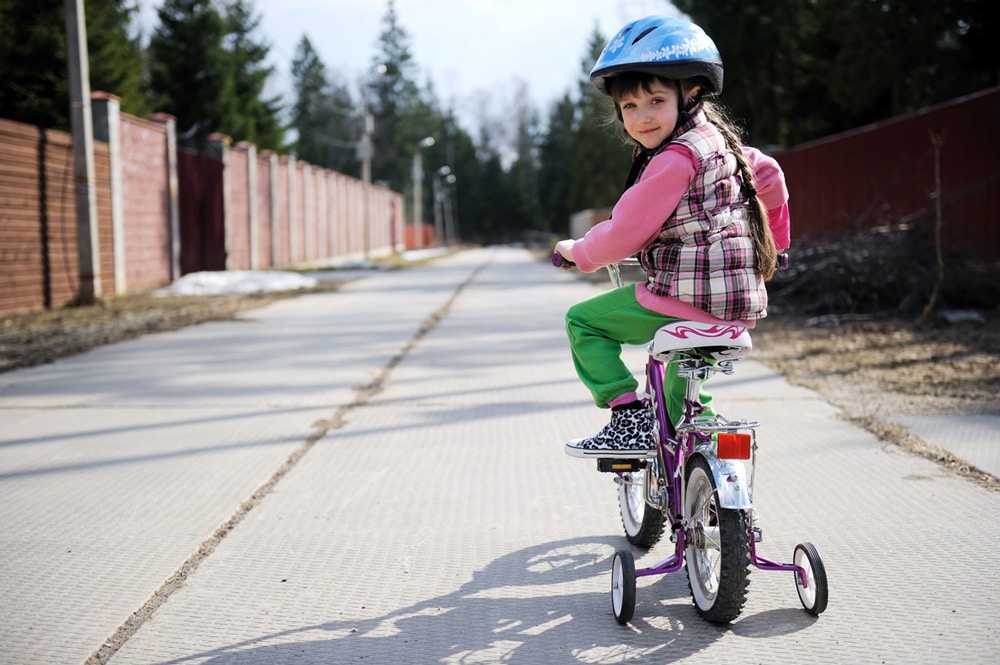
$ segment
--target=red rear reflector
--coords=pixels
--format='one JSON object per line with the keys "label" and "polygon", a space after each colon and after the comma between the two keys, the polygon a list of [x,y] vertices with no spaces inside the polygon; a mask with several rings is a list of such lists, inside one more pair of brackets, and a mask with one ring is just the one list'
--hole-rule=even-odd
{"label": "red rear reflector", "polygon": [[722,432],[718,434],[717,455],[721,459],[739,459],[746,460],[750,458],[751,446],[751,435],[744,433],[734,433]]}

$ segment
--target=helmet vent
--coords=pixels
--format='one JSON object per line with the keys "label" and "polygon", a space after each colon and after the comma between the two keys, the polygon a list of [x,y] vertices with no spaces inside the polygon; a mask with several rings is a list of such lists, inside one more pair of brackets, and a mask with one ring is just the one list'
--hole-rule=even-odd
{"label": "helmet vent", "polygon": [[632,42],[632,46],[635,44],[648,34],[656,29],[657,26],[652,26],[643,31],[638,35],[635,38]]}
{"label": "helmet vent", "polygon": [[601,93],[610,94],[609,81],[625,72],[639,72],[656,75],[669,80],[679,80],[704,76],[704,92],[716,94],[721,93],[723,81],[723,62],[715,44],[700,26],[686,19],[663,15],[652,15],[634,21],[621,28],[607,44],[590,72],[590,80]]}

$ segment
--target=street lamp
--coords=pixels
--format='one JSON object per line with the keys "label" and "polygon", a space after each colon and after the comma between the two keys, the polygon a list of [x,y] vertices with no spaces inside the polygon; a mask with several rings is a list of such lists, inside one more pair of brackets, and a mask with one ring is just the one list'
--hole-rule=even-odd
{"label": "street lamp", "polygon": [[415,235],[420,233],[420,227],[422,223],[422,188],[423,176],[422,155],[421,150],[433,146],[436,142],[434,137],[429,136],[422,139],[418,144],[414,153],[412,169],[413,191],[413,230]]}
{"label": "street lamp", "polygon": [[365,109],[363,134],[357,146],[357,157],[361,161],[362,189],[362,214],[364,249],[364,259],[368,261],[370,250],[370,204],[369,200],[371,183],[371,164],[374,151],[371,137],[374,131],[374,118],[368,109],[366,102]]}
{"label": "street lamp", "polygon": [[[449,166],[445,165],[438,169],[433,180],[435,236],[438,245],[452,245],[454,241],[454,234],[453,215],[450,186],[458,180]],[[442,180],[448,187],[443,186]]]}
{"label": "street lamp", "polygon": [[361,138],[357,144],[356,153],[357,159],[361,161],[362,183],[362,214],[364,259],[368,261],[370,253],[370,210],[371,166],[374,153],[372,138],[374,131],[374,119],[368,99],[368,89],[373,83],[375,77],[383,75],[387,72],[387,66],[380,62],[371,74],[360,85],[360,90],[364,124]]}
{"label": "street lamp", "polygon": [[455,221],[455,215],[454,202],[455,193],[454,186],[457,180],[456,174],[451,173],[449,168],[449,173],[445,174],[445,182],[447,186],[444,198],[444,207],[446,244],[450,246],[456,244],[457,238],[457,225]]}

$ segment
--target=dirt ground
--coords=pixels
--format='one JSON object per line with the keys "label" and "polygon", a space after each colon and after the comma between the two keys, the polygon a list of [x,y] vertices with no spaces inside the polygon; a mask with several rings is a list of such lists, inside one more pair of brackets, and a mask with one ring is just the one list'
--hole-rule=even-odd
{"label": "dirt ground", "polygon": [[272,294],[160,297],[146,294],[122,296],[92,306],[73,306],[8,316],[0,319],[0,372],[43,364],[99,346],[158,332],[173,330],[207,321],[232,319],[239,312],[263,306],[276,300],[294,294]]}
{"label": "dirt ground", "polygon": [[[927,318],[897,310],[888,313],[799,313],[809,307],[781,294],[796,282],[776,282],[773,314],[759,324],[754,334],[754,358],[783,374],[792,383],[813,389],[843,411],[845,418],[876,434],[879,438],[923,456],[994,491],[1000,491],[1000,480],[975,468],[881,418],[889,415],[938,413],[1000,415],[1000,302],[966,311],[970,320],[947,323],[939,315]],[[37,365],[99,346],[155,332],[171,330],[211,320],[228,319],[245,310],[256,308],[295,293],[168,297],[145,295],[119,297],[98,305],[37,312],[0,319],[0,372]],[[317,288],[336,289],[337,284],[325,284]]]}
{"label": "dirt ground", "polygon": [[783,374],[790,383],[810,388],[842,410],[842,417],[875,434],[879,438],[927,458],[994,491],[1000,491],[1000,480],[908,432],[903,426],[883,419],[891,415],[1000,415],[1000,312],[994,311],[986,314],[982,323],[926,324],[908,319],[845,321],[821,325],[800,316],[774,316],[760,323],[754,333],[754,358]]}

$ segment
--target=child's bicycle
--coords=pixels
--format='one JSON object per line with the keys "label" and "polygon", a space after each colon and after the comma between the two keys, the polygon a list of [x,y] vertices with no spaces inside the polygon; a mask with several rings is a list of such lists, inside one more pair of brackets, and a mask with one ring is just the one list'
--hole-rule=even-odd
{"label": "child's bicycle", "polygon": [[[759,556],[756,544],[762,540],[753,504],[753,484],[757,453],[756,422],[732,421],[716,415],[703,415],[704,407],[699,400],[701,381],[718,372],[733,374],[733,364],[752,349],[748,329],[734,325],[716,325],[676,320],[660,328],[648,346],[649,356],[646,367],[646,392],[659,429],[657,449],[644,459],[598,458],[598,470],[615,474],[622,521],[627,539],[633,545],[648,549],[659,541],[668,525],[674,551],[668,558],[649,568],[636,570],[632,551],[622,549],[615,552],[612,569],[612,608],[620,625],[631,621],[636,603],[636,578],[673,572],[686,568],[690,590],[698,614],[711,623],[726,624],[739,617],[745,603],[751,565],[761,570],[793,572],[799,598],[806,611],[817,616],[827,608],[828,595],[827,579],[821,557],[812,543],[799,543],[794,549],[792,563],[781,563]],[[668,365],[688,382],[683,415],[676,424],[670,422],[663,396],[664,375]],[[607,266],[615,287],[623,284],[617,264]],[[569,264],[557,253],[552,258],[556,267]],[[636,265],[632,259],[622,263]]]}

